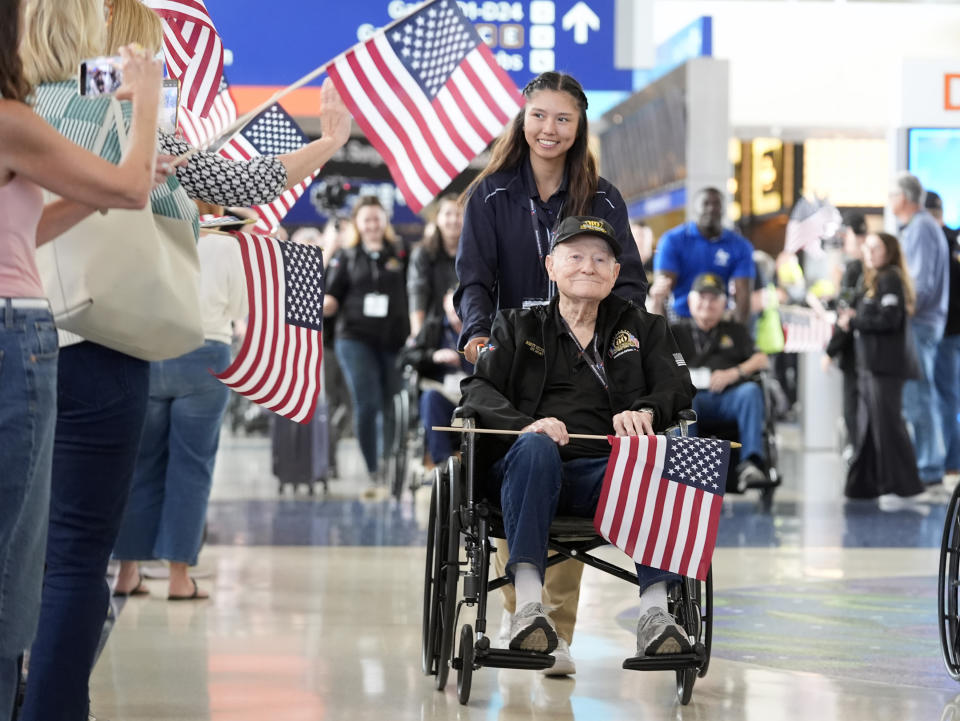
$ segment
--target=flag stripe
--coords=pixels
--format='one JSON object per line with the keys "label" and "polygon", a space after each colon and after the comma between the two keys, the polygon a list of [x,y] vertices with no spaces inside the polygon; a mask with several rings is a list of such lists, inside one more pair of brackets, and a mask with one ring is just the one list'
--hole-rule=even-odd
{"label": "flag stripe", "polygon": [[489,142],[484,140],[474,127],[475,120],[470,120],[464,112],[448,86],[441,90],[435,98],[435,106],[439,103],[440,109],[455,128],[463,140],[468,146],[472,155],[480,154],[486,147]]}
{"label": "flag stripe", "polygon": [[690,528],[690,521],[696,490],[688,486],[684,486],[677,492],[681,502],[677,510],[677,526],[675,534],[671,534],[673,545],[670,554],[670,568],[675,572],[681,572],[681,563]]}
{"label": "flag stripe", "polygon": [[483,66],[482,60],[478,52],[472,52],[461,66],[463,72],[470,85],[474,88],[482,102],[480,106],[489,109],[494,119],[494,126],[491,134],[492,138],[510,119],[494,98],[488,88],[488,84],[495,83],[495,79],[490,73],[484,73],[482,80],[478,71],[483,72],[478,68],[474,69],[474,63]]}
{"label": "flag stripe", "polygon": [[[699,561],[697,578],[705,579],[709,569],[712,555],[712,551],[715,546],[722,502],[720,496],[715,496],[710,512],[709,521],[709,526],[706,533],[704,541],[704,547],[705,551]],[[709,553],[705,552],[707,548],[711,551]]]}
{"label": "flag stripe", "polygon": [[608,440],[612,447],[611,457],[608,461],[598,503],[598,508],[603,510],[597,530],[606,538],[610,538],[610,528],[615,505],[608,503],[608,499],[617,497],[620,484],[623,478],[623,469],[631,449],[629,439],[620,438],[608,436]]}
{"label": "flag stripe", "polygon": [[525,99],[505,70],[498,63],[490,48],[484,43],[477,45],[477,51],[482,61],[482,66],[488,69],[495,79],[488,83],[488,87],[496,96],[499,105],[509,118],[516,112],[517,108],[525,106]]}
{"label": "flag stripe", "polygon": [[278,358],[278,348],[286,349],[285,337],[286,329],[283,323],[285,308],[283,303],[284,281],[281,271],[282,264],[277,247],[264,236],[257,236],[257,242],[261,245],[266,265],[266,277],[269,284],[268,307],[272,308],[269,318],[267,336],[261,363],[267,370],[246,387],[245,395],[252,400],[260,401],[267,396],[281,370],[282,358]]}
{"label": "flag stripe", "polygon": [[700,564],[703,555],[714,503],[717,497],[712,494],[701,494],[702,501],[698,510],[696,525],[696,533],[690,546],[690,554],[686,561],[686,575],[698,576]]}
{"label": "flag stripe", "polygon": [[457,83],[455,78],[451,78],[451,82],[447,85],[446,89],[449,93],[450,97],[464,119],[475,134],[484,148],[489,141],[490,133],[478,117],[470,103],[465,99]]}
{"label": "flag stripe", "polygon": [[620,531],[626,507],[626,497],[630,494],[630,489],[633,483],[633,471],[638,450],[637,445],[632,440],[628,445],[629,451],[625,460],[625,465],[623,469],[622,476],[623,482],[619,489],[615,499],[615,510],[611,524],[609,534],[611,539],[616,539],[620,536]]}

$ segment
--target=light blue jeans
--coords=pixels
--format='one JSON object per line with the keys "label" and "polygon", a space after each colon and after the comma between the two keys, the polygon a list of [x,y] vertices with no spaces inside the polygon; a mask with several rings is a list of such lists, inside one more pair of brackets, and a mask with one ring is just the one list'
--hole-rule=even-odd
{"label": "light blue jeans", "polygon": [[378,349],[362,341],[338,338],[335,342],[335,352],[348,383],[354,410],[354,427],[356,436],[369,473],[375,473],[379,467],[379,460],[392,452],[394,429],[394,410],[393,397],[399,385],[400,373],[396,366],[397,353]]}
{"label": "light blue jeans", "polygon": [[58,341],[53,319],[48,309],[14,309],[7,299],[0,299],[0,719],[10,719],[19,679],[19,657],[32,643],[38,622],[50,500],[51,469],[56,415]]}
{"label": "light blue jeans", "polygon": [[742,445],[740,456],[742,460],[753,459],[762,465],[765,460],[763,441],[763,431],[765,416],[763,390],[757,382],[748,381],[718,393],[699,389],[693,401],[693,408],[700,419],[713,419],[732,420],[737,421],[739,440]]}
{"label": "light blue jeans", "polygon": [[942,337],[942,327],[913,322],[912,327],[913,338],[922,376],[920,380],[907,380],[903,389],[903,410],[916,453],[918,470],[921,481],[925,483],[935,483],[940,481],[944,473],[944,443],[937,391],[934,384],[937,349]]}
{"label": "light blue jeans", "polygon": [[159,559],[195,565],[201,545],[222,418],[229,398],[229,389],[210,372],[222,372],[230,363],[230,349],[226,343],[208,340],[203,347],[175,359],[150,364],[150,394],[144,430],[129,498],[113,556],[121,560],[140,560]]}

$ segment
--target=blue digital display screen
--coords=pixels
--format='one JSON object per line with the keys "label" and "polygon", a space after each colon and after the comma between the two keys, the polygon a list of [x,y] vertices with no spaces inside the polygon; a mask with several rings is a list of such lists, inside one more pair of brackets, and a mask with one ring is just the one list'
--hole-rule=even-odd
{"label": "blue digital display screen", "polygon": [[954,228],[960,226],[960,128],[910,128],[908,132],[908,171],[919,178],[925,189],[937,192],[942,198],[944,210],[944,221],[947,226]]}

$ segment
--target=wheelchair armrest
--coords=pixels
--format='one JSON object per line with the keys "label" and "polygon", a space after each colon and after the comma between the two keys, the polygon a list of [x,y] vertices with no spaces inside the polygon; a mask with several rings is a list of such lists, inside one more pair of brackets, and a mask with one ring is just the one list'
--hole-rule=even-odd
{"label": "wheelchair armrest", "polygon": [[695,423],[697,420],[697,416],[696,411],[691,408],[687,408],[679,411],[676,415],[676,419],[679,421],[685,421],[689,423]]}

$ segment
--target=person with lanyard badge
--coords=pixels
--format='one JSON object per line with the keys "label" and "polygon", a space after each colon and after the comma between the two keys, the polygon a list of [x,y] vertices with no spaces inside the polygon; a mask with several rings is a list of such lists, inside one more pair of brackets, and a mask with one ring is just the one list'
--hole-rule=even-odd
{"label": "person with lanyard badge", "polygon": [[[621,268],[613,293],[642,307],[645,300],[647,284],[641,260],[630,231],[627,209],[618,189],[597,174],[597,162],[588,145],[587,98],[576,78],[559,72],[546,72],[533,79],[523,90],[526,103],[493,147],[490,162],[465,192],[464,225],[457,253],[456,267],[460,285],[453,300],[463,324],[459,344],[469,362],[476,362],[479,348],[488,342],[495,313],[500,309],[529,307],[546,303],[557,293],[544,268],[556,227],[565,216],[594,216],[608,222],[622,250],[619,260]],[[547,569],[544,595],[561,642],[557,650],[555,665],[544,673],[562,676],[576,671],[569,649],[576,617],[582,564],[562,563]],[[515,603],[512,586],[504,586],[505,612],[501,633],[507,636]],[[499,541],[494,568],[502,574],[508,555],[505,543]]]}
{"label": "person with lanyard badge", "polygon": [[687,302],[687,296],[696,277],[702,273],[711,273],[720,277],[725,285],[734,280],[735,319],[745,325],[750,321],[750,293],[755,272],[753,248],[748,240],[723,227],[723,197],[719,190],[708,187],[700,190],[694,198],[694,211],[697,218],[696,222],[688,222],[665,233],[658,243],[654,258],[655,281],[650,288],[649,311],[663,315],[667,314],[667,301],[672,293],[671,317],[688,318],[692,315]]}
{"label": "person with lanyard badge", "polygon": [[380,462],[391,452],[394,416],[392,398],[398,386],[397,354],[407,338],[409,326],[404,268],[396,253],[386,211],[375,196],[366,196],[358,199],[352,214],[355,233],[354,246],[338,250],[331,260],[327,271],[324,316],[336,316],[336,354],[347,381],[354,409],[354,428],[367,469],[374,484],[379,483],[381,470],[388,465]]}

